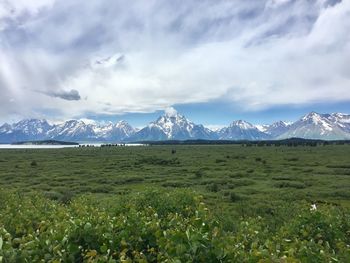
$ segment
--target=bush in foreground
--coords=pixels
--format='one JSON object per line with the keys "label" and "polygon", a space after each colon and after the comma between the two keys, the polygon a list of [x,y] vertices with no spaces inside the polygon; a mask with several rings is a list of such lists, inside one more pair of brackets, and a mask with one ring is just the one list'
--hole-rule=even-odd
{"label": "bush in foreground", "polygon": [[267,220],[261,217],[242,219],[231,219],[237,223],[235,232],[223,231],[220,223],[206,207],[201,198],[187,192],[178,190],[171,193],[153,190],[130,196],[108,199],[97,199],[93,196],[85,196],[74,199],[71,203],[65,205],[45,198],[40,195],[23,195],[16,193],[0,193],[0,262],[206,262],[350,262],[350,213],[339,208],[325,206],[311,211],[307,204],[300,205],[300,213],[291,215],[289,220],[275,231],[270,231]]}

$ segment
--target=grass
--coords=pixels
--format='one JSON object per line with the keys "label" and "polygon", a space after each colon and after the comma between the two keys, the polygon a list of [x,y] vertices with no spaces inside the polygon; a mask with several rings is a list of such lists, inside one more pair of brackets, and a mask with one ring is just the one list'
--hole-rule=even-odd
{"label": "grass", "polygon": [[74,196],[86,193],[109,194],[119,194],[124,192],[139,191],[145,188],[154,187],[166,188],[170,190],[174,188],[190,188],[204,195],[209,204],[218,202],[223,205],[234,206],[227,195],[227,191],[234,189],[235,193],[247,204],[256,205],[262,200],[277,201],[281,199],[290,199],[294,195],[301,199],[311,202],[317,201],[338,203],[349,206],[350,200],[342,190],[350,188],[350,173],[349,166],[350,146],[290,147],[245,147],[234,145],[220,146],[168,146],[134,147],[88,148],[44,150],[0,150],[0,187],[5,188],[17,189],[24,192],[38,191],[52,196],[67,195]]}
{"label": "grass", "polygon": [[[293,224],[302,223],[297,215],[300,207],[306,214],[311,204],[342,209],[332,220],[327,217],[330,210],[325,212],[328,221],[337,220],[349,214],[350,202],[350,164],[350,145],[334,145],[311,147],[306,146],[290,147],[285,146],[275,147],[245,147],[238,145],[211,145],[201,146],[172,145],[168,146],[127,147],[79,148],[34,150],[36,149],[0,150],[0,188],[4,193],[8,191],[27,196],[38,195],[45,197],[55,209],[68,209],[67,214],[72,213],[69,207],[82,197],[88,195],[90,204],[99,211],[109,204],[108,209],[116,209],[119,198],[131,199],[142,193],[156,190],[157,194],[154,194],[146,200],[154,199],[152,206],[158,213],[176,206],[172,201],[163,200],[168,193],[178,193],[182,191],[191,191],[191,195],[201,196],[215,218],[214,222],[220,222],[220,231],[224,231],[225,240],[233,238],[232,233],[242,233],[249,236],[242,227],[242,222],[260,219],[257,228],[265,228],[273,235],[286,236],[281,232],[293,230],[286,228],[286,222]],[[342,253],[348,253],[350,244],[346,243]],[[270,236],[274,247],[278,243],[276,237]],[[305,262],[314,262],[306,260],[299,254],[295,257]],[[298,240],[302,240],[301,233],[293,232]],[[13,211],[20,204],[12,203]],[[0,217],[0,225],[6,225]],[[299,226],[295,225],[293,231],[297,231]],[[337,242],[330,237],[328,242]],[[300,248],[292,247],[296,252]],[[343,224],[339,229],[348,226]],[[140,210],[144,206],[141,201]],[[94,259],[95,254],[89,254]],[[256,262],[253,257],[250,262]],[[9,222],[8,227],[13,227]]]}

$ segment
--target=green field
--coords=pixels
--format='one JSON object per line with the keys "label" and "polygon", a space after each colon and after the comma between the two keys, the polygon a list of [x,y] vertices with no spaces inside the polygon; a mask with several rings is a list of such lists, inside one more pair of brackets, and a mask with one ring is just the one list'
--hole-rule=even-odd
{"label": "green field", "polygon": [[[260,262],[334,262],[350,262],[350,145],[334,145],[311,147],[302,146],[294,147],[244,147],[240,145],[174,146],[81,148],[42,150],[0,150],[0,186],[2,190],[0,210],[0,261],[9,262],[61,262],[133,262]],[[112,218],[120,218],[126,215],[136,221],[130,227],[134,229],[126,235],[127,227],[123,224],[109,228]],[[72,243],[62,241],[66,233],[80,236],[73,242],[81,244],[71,249]],[[52,238],[38,232],[43,220],[49,225],[42,232],[53,231]],[[316,204],[318,210],[310,211],[311,204]],[[109,232],[115,241],[107,243]],[[188,230],[197,236],[191,241]],[[196,219],[208,227],[197,226]],[[178,229],[170,223],[177,219]],[[148,217],[148,213],[157,214],[157,218]],[[89,233],[94,232],[93,237],[86,238]],[[139,229],[138,222],[146,227]],[[166,236],[162,236],[165,231],[170,231]]]}

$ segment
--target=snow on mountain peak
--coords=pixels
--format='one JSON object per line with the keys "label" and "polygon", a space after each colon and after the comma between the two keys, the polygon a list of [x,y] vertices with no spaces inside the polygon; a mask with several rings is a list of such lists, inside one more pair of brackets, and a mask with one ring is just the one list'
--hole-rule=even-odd
{"label": "snow on mountain peak", "polygon": [[331,117],[335,119],[335,121],[342,123],[350,123],[350,116],[349,114],[339,113],[335,113],[331,114]]}
{"label": "snow on mountain peak", "polygon": [[200,124],[196,124],[187,119],[185,116],[178,114],[176,110],[172,108],[168,108],[164,115],[160,116],[156,121],[152,122],[146,127],[136,132],[135,136],[132,137],[133,140],[164,140],[175,139],[179,140],[194,139],[211,139],[216,138],[216,134]]}
{"label": "snow on mountain peak", "polygon": [[262,132],[266,132],[269,127],[269,125],[263,125],[257,124],[259,125],[255,125],[255,126],[258,130]]}
{"label": "snow on mountain peak", "polygon": [[233,122],[227,127],[223,127],[219,130],[212,131],[200,124],[193,123],[184,116],[179,114],[174,108],[171,107],[165,110],[165,114],[159,117],[156,121],[152,122],[143,129],[137,130],[132,127],[125,121],[120,121],[116,123],[108,122],[99,123],[86,119],[74,120],[70,120],[63,123],[49,124],[46,120],[34,119],[26,119],[13,124],[3,124],[0,128],[0,141],[5,143],[23,140],[37,140],[52,139],[72,141],[120,141],[168,140],[171,139],[177,140],[200,139],[255,140],[289,138],[294,137],[314,139],[350,139],[350,115],[341,113],[321,114],[314,112],[310,112],[297,121],[291,124],[283,121],[278,121],[270,125],[254,125],[243,120],[237,120]]}
{"label": "snow on mountain peak", "polygon": [[224,128],[220,130],[219,135],[220,139],[231,140],[246,140],[244,139],[252,140],[256,140],[265,139],[269,138],[269,135],[261,131],[255,126],[248,122],[241,120],[235,120],[237,121],[233,121],[229,127]]}
{"label": "snow on mountain peak", "polygon": [[183,116],[177,113],[176,109],[171,109],[165,113],[165,115],[159,117],[156,121],[151,123],[148,127],[153,127],[155,126],[164,132],[168,138],[172,138],[175,132],[179,130],[184,129],[188,131],[192,128],[193,128],[194,124],[188,120]]}
{"label": "snow on mountain peak", "polygon": [[235,122],[234,120],[230,126],[237,126],[241,128],[242,129],[258,129],[255,126],[248,122],[241,120],[236,120]]}
{"label": "snow on mountain peak", "polygon": [[279,121],[277,122],[276,122],[272,125],[279,126],[289,126],[291,123],[283,121]]}
{"label": "snow on mountain peak", "polygon": [[118,121],[115,125],[117,127],[130,127],[130,124],[124,120],[120,120],[122,121]]}
{"label": "snow on mountain peak", "polygon": [[24,119],[12,125],[12,127],[14,130],[21,131],[24,133],[28,135],[36,135],[44,133],[50,128],[51,128],[50,124],[44,119]]}
{"label": "snow on mountain peak", "polygon": [[310,122],[314,124],[315,125],[320,126],[326,130],[328,131],[332,131],[333,130],[332,125],[330,122],[329,117],[332,115],[326,114],[319,114],[315,112],[310,112],[309,114],[305,115],[302,119],[302,121],[306,122]]}
{"label": "snow on mountain peak", "polygon": [[304,121],[311,120],[317,120],[321,118],[321,115],[313,111],[303,116],[302,120]]}

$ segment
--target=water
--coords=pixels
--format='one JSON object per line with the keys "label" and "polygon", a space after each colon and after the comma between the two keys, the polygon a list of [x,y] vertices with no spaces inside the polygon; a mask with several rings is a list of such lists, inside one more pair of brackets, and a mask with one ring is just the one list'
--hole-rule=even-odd
{"label": "water", "polygon": [[69,148],[80,147],[77,145],[18,145],[4,144],[0,144],[0,149],[54,149]]}
{"label": "water", "polygon": [[[53,149],[72,148],[76,148],[80,146],[78,145],[20,145],[4,144],[0,144],[0,149]],[[102,144],[94,143],[90,144],[81,144],[81,146],[85,146],[89,145],[91,147],[101,147]],[[125,146],[148,146],[145,144],[125,144]],[[111,146],[114,147],[116,146]]]}

